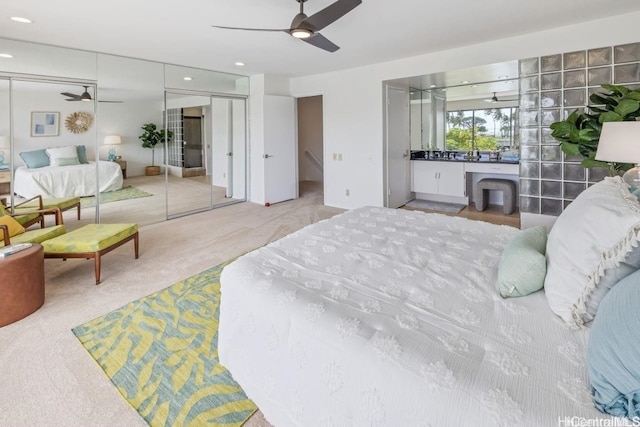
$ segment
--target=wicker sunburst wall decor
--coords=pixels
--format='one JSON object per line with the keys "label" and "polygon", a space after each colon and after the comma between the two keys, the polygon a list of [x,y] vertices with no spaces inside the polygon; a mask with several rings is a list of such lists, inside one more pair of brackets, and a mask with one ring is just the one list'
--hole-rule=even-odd
{"label": "wicker sunburst wall decor", "polygon": [[65,127],[71,132],[77,134],[83,133],[88,131],[92,124],[93,120],[93,114],[86,112],[75,112],[68,115],[65,120]]}

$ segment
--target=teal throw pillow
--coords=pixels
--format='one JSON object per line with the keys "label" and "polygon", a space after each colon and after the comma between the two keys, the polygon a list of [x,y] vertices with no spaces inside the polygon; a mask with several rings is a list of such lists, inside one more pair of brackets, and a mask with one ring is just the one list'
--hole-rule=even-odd
{"label": "teal throw pillow", "polygon": [[625,417],[636,422],[640,421],[640,312],[637,307],[640,300],[640,269],[618,282],[602,299],[591,327],[587,352],[587,362],[593,402],[596,408],[602,412],[619,417]]}
{"label": "teal throw pillow", "polygon": [[498,280],[499,290],[502,297],[516,297],[528,295],[543,288],[546,272],[546,261],[545,257],[547,234],[545,226],[537,226],[520,231],[505,247],[500,260],[498,272]]}
{"label": "teal throw pillow", "polygon": [[89,163],[87,159],[86,150],[86,149],[85,145],[80,145],[76,146],[78,160],[80,164],[87,164]]}
{"label": "teal throw pillow", "polygon": [[37,150],[19,153],[20,158],[21,157],[27,168],[32,169],[38,168],[45,167],[50,165],[50,160],[47,154],[46,149]]}

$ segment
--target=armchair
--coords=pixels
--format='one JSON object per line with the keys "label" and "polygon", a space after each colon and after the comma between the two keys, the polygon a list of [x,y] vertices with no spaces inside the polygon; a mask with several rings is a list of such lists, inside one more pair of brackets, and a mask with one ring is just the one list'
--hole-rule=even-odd
{"label": "armchair", "polygon": [[[56,221],[56,225],[42,228],[39,229],[27,230],[22,233],[11,236],[9,230],[9,226],[0,224],[0,232],[2,240],[0,240],[0,247],[16,243],[40,243],[44,241],[61,235],[65,233],[66,229],[63,223],[62,213],[58,207],[42,211],[54,211],[49,213],[55,213]],[[13,215],[8,215],[0,204],[0,210],[4,211],[6,216],[13,217]],[[45,212],[36,211],[37,214],[42,216]]]}

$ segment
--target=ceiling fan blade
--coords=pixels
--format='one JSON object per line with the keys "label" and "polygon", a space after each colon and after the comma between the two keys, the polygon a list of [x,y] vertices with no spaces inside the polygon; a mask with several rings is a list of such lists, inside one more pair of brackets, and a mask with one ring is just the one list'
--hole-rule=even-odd
{"label": "ceiling fan blade", "polygon": [[73,99],[77,100],[81,99],[81,95],[74,94],[66,92],[64,92],[60,94],[62,95],[71,98],[75,98]]}
{"label": "ceiling fan blade", "polygon": [[233,27],[232,27],[212,25],[212,27],[223,29],[238,30],[252,31],[271,32],[281,32],[283,31],[288,33],[290,29],[263,29],[253,28]]}
{"label": "ceiling fan blade", "polygon": [[98,102],[103,103],[122,103],[125,101],[113,100],[98,100]]}
{"label": "ceiling fan blade", "polygon": [[82,100],[79,98],[73,98],[71,99],[66,99],[66,101],[71,102],[77,102]]}
{"label": "ceiling fan blade", "polygon": [[339,0],[307,18],[303,22],[305,27],[310,25],[315,31],[321,30],[343,16],[362,3],[362,0]]}
{"label": "ceiling fan blade", "polygon": [[338,51],[339,47],[323,36],[319,33],[315,33],[307,39],[300,39],[305,42],[322,49],[329,52],[333,52]]}

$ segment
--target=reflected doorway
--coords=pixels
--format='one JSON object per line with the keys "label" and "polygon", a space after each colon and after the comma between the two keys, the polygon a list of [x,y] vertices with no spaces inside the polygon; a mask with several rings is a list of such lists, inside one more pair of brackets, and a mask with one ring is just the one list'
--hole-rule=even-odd
{"label": "reflected doorway", "polygon": [[171,218],[230,204],[246,200],[246,102],[244,98],[234,98],[188,92],[166,91],[166,128],[172,136],[165,142],[165,171],[167,183],[167,217]]}

